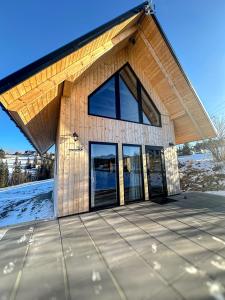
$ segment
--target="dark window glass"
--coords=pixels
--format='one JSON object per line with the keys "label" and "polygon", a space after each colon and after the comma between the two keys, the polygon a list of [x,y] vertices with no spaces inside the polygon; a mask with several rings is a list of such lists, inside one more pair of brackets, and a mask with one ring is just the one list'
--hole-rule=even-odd
{"label": "dark window glass", "polygon": [[128,202],[138,200],[142,200],[143,198],[142,172],[141,163],[141,148],[138,146],[123,146],[123,161],[124,177],[124,181],[125,201]]}
{"label": "dark window glass", "polygon": [[165,175],[163,165],[163,157],[161,151],[162,150],[155,150],[148,146],[146,146],[146,154],[147,166],[148,182],[149,190],[150,194],[152,197],[160,195],[165,194],[165,180],[164,182]]}
{"label": "dark window glass", "polygon": [[112,118],[116,118],[116,111],[115,90],[115,79],[114,77],[109,80],[102,86],[93,94],[89,97],[89,111],[91,114],[108,117]]}
{"label": "dark window glass", "polygon": [[94,208],[108,206],[116,205],[118,201],[117,192],[117,156],[116,145],[106,144],[99,144],[91,144],[91,207]]}
{"label": "dark window glass", "polygon": [[89,113],[94,115],[129,121],[146,124],[154,126],[161,126],[161,119],[160,114],[147,93],[146,93],[141,84],[132,70],[127,64],[123,69],[115,74],[112,78],[107,81],[89,97]]}
{"label": "dark window glass", "polygon": [[160,115],[159,113],[154,106],[150,98],[146,92],[141,87],[142,106],[143,112],[143,123],[155,126],[160,126]]}
{"label": "dark window glass", "polygon": [[120,88],[120,107],[121,119],[124,120],[136,122],[140,122],[139,115],[139,105],[137,101],[137,81],[135,77],[128,67],[125,67],[120,73],[120,80],[119,84]]}

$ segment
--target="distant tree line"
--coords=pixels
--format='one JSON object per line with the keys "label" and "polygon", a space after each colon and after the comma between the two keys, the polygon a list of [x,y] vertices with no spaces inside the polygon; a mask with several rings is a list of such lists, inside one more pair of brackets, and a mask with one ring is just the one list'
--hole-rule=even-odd
{"label": "distant tree line", "polygon": [[51,154],[47,154],[43,155],[39,161],[36,153],[32,162],[28,156],[25,167],[22,167],[20,162],[17,156],[16,157],[13,165],[13,169],[11,174],[10,174],[7,161],[4,162],[3,159],[5,156],[2,152],[4,150],[0,150],[0,188],[5,187],[16,185],[33,181],[49,179],[54,177],[54,156]]}
{"label": "distant tree line", "polygon": [[177,151],[178,153],[178,155],[191,155],[193,153],[199,153],[203,152],[208,149],[206,145],[206,141],[200,141],[202,142],[197,142],[193,145],[191,147],[190,143],[186,143],[181,146],[179,146]]}

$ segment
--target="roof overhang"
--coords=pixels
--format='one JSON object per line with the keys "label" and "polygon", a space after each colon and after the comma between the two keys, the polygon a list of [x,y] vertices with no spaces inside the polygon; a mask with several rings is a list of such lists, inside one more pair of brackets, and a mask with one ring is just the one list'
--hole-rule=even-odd
{"label": "roof overhang", "polygon": [[[0,103],[33,145],[42,154],[55,143],[59,115],[60,101],[63,91],[64,83],[68,81],[73,82],[86,70],[106,54],[117,47],[125,46],[133,36],[139,40],[149,60],[149,65],[155,63],[158,69],[158,81],[155,89],[168,110],[172,121],[174,122],[176,142],[180,143],[212,137],[216,135],[215,129],[200,100],[185,74],[155,16],[145,14],[147,1],[111,21],[42,58],[7,77],[0,81]],[[154,81],[150,71],[148,75],[150,81]]]}

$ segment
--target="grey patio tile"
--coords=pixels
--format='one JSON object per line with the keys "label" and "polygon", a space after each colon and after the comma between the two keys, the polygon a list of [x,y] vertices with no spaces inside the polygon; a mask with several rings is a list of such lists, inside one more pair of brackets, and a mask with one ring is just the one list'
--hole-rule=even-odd
{"label": "grey patio tile", "polygon": [[63,246],[70,291],[71,299],[120,299],[120,294],[103,260],[100,256],[79,218],[75,217],[65,222],[64,221],[60,222],[61,231],[63,238]]}
{"label": "grey patio tile", "polygon": [[142,255],[145,259],[153,268],[156,271],[169,283],[173,282],[175,280],[181,276],[185,271],[185,269],[191,266],[191,264],[187,262],[188,261],[181,257],[176,253],[162,244],[156,245],[158,244],[153,244],[152,247],[145,251]]}
{"label": "grey patio tile", "polygon": [[208,276],[214,280],[216,280],[221,283],[225,288],[225,258],[217,254],[214,254],[207,259],[203,261],[198,263],[198,267],[203,271],[208,274]]}
{"label": "grey patio tile", "polygon": [[142,215],[144,214],[138,214],[134,211],[133,211],[128,214],[130,215],[126,215],[126,218],[131,221],[145,231],[158,240],[163,243],[166,242],[173,241],[179,238],[179,235],[166,227],[158,223],[157,223],[150,218],[148,214]]}
{"label": "grey patio tile", "polygon": [[115,231],[111,226],[106,224],[102,219],[99,219],[99,223],[101,226],[101,228],[108,228],[105,232],[106,236],[104,238],[112,231],[115,232],[115,236],[109,239],[107,245],[102,245],[100,236],[96,235],[96,230],[92,223],[85,222],[85,223],[93,238],[100,250],[110,269],[121,286],[128,299],[151,299],[155,293],[156,293],[167,286],[160,278],[155,271],[142,260],[137,254]]}
{"label": "grey patio tile", "polygon": [[30,242],[28,255],[23,269],[19,286],[16,297],[16,299],[26,300],[33,299],[61,299],[65,298],[65,290],[63,272],[63,262],[62,258],[63,256],[59,231],[58,221],[52,221],[50,222],[37,224],[34,233]]}
{"label": "grey patio tile", "polygon": [[189,240],[184,238],[185,237],[180,237],[179,239],[172,241],[168,242],[170,243],[165,242],[165,243],[168,247],[193,264],[202,259],[204,259],[210,256],[211,254],[211,252],[210,251],[205,249],[200,246]]}
{"label": "grey patio tile", "polygon": [[220,299],[224,299],[225,292],[224,288],[220,282],[219,281],[208,278],[204,271],[197,269],[193,267],[188,269],[187,268],[187,272],[173,284],[173,285],[185,299],[195,300],[212,299],[210,300]]}
{"label": "grey patio tile", "polygon": [[154,295],[154,300],[180,300],[184,299],[176,290],[171,287],[168,287],[164,289],[159,292],[158,294]]}
{"label": "grey patio tile", "polygon": [[[135,225],[131,224],[127,221],[121,229],[121,222],[122,216],[117,216],[118,224],[116,224],[114,220],[113,225],[114,227],[123,238],[144,258],[146,262],[168,282],[177,278],[183,273],[186,267],[190,266],[187,261],[180,257],[173,251],[166,247],[155,239],[151,237],[146,233],[136,227],[136,232],[135,229]],[[112,223],[110,223],[111,219],[104,215],[104,219],[112,225]],[[131,232],[131,235],[126,233]],[[130,231],[131,226],[133,230]]]}
{"label": "grey patio tile", "polygon": [[[225,246],[225,241],[224,244],[218,242],[212,235],[208,234],[207,233],[197,229],[194,227],[187,224],[182,224],[186,222],[183,219],[181,223],[179,220],[170,219],[161,221],[162,218],[158,218],[157,221],[158,222],[168,228],[172,230],[177,232],[179,234],[184,236],[203,247],[204,247],[209,250],[213,251],[217,251],[221,249]],[[163,212],[163,216],[164,215],[168,213]]]}
{"label": "grey patio tile", "polygon": [[137,259],[132,259],[122,263],[120,267],[113,268],[113,272],[115,276],[120,283],[128,299],[154,299],[155,295],[162,290],[166,288],[166,286],[161,280],[156,273],[145,266],[142,262]]}
{"label": "grey patio tile", "polygon": [[15,291],[14,286],[18,276],[19,272],[22,270],[24,261],[27,251],[29,243],[33,230],[30,226],[22,226],[21,228],[19,227],[11,229],[7,232],[5,237],[0,243],[0,294],[2,299],[9,299],[14,292]]}

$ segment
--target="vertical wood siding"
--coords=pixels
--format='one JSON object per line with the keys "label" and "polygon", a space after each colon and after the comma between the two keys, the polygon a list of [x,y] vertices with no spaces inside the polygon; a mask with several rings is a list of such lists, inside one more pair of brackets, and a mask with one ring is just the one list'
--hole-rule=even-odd
{"label": "vertical wood siding", "polygon": [[175,147],[170,147],[165,149],[164,153],[165,159],[166,175],[167,183],[167,187],[168,195],[172,195],[177,194],[180,192],[180,184],[178,168],[178,163],[176,147],[174,146]]}
{"label": "vertical wood siding", "polygon": [[[74,83],[70,97],[62,97],[61,101],[60,116],[60,123],[58,131],[57,144],[58,158],[56,180],[56,190],[58,206],[58,215],[60,216],[89,211],[89,141],[110,142],[118,143],[119,165],[120,198],[120,204],[124,203],[123,171],[122,150],[122,143],[159,146],[167,148],[170,142],[175,143],[173,125],[169,118],[168,113],[161,101],[150,85],[145,75],[139,67],[139,62],[140,56],[136,57],[136,53],[124,48],[102,59],[83,74],[79,80]],[[88,115],[88,95],[92,92],[108,78],[127,62],[129,62],[144,86],[152,98],[162,115],[162,128],[110,119]],[[177,165],[168,161],[166,165],[168,176],[173,177],[176,172]],[[173,179],[168,179],[168,187],[170,191],[177,190],[177,176]],[[175,161],[175,152],[168,151],[167,160]],[[79,142],[74,142],[72,135],[75,131],[79,136]],[[72,151],[81,145],[84,147],[84,151]],[[147,195],[147,184],[145,175],[145,195]],[[146,170],[145,163],[142,167]]]}

